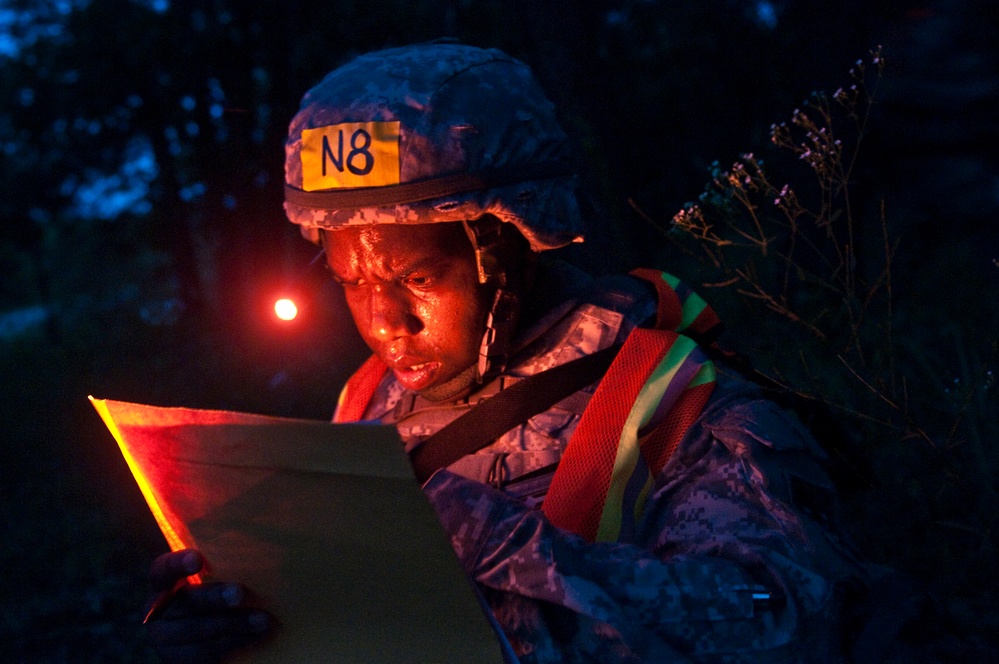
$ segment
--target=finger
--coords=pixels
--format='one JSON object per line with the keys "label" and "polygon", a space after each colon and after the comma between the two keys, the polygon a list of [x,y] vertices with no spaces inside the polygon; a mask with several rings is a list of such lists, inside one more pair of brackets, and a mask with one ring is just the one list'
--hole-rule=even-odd
{"label": "finger", "polygon": [[171,613],[211,613],[240,607],[246,598],[247,593],[241,585],[232,583],[218,582],[207,582],[207,583],[183,586],[177,592],[173,604],[178,609]]}
{"label": "finger", "polygon": [[193,549],[186,549],[180,551],[167,553],[156,558],[153,562],[150,569],[150,581],[154,590],[166,590],[174,586],[185,577],[198,573],[204,565],[204,559],[200,552]]}
{"label": "finger", "polygon": [[221,613],[181,617],[172,619],[165,617],[148,624],[147,631],[151,643],[160,650],[167,648],[180,648],[190,646],[194,649],[200,648],[208,652],[221,652],[258,639],[268,633],[274,625],[274,620],[264,611],[245,609],[237,609]]}
{"label": "finger", "polygon": [[174,619],[192,615],[217,612],[239,607],[244,601],[246,593],[242,587],[237,584],[218,582],[210,582],[202,584],[188,584],[183,582],[179,585],[151,596],[145,605],[146,615],[144,624],[160,618],[165,615]]}

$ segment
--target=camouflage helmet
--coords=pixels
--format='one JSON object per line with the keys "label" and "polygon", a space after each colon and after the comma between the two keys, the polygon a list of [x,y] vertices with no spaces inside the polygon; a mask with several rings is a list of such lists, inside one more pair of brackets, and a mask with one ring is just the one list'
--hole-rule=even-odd
{"label": "camouflage helmet", "polygon": [[368,53],[333,71],[303,96],[300,109],[290,123],[285,162],[285,209],[289,220],[300,226],[304,236],[317,243],[320,229],[384,223],[413,224],[471,220],[490,214],[517,227],[536,252],[582,241],[582,223],[574,192],[576,183],[570,163],[570,146],[556,119],[554,109],[526,65],[497,50],[443,42],[434,42]]}

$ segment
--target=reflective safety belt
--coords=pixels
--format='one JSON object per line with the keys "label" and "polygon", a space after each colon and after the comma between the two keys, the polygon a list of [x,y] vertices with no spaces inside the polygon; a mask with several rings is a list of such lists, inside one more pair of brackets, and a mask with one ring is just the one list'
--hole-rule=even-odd
{"label": "reflective safety belt", "polygon": [[655,477],[659,474],[692,424],[697,420],[714,387],[716,373],[712,362],[692,338],[679,334],[684,331],[717,351],[714,341],[720,332],[720,321],[704,301],[673,276],[653,270],[636,270],[631,274],[651,283],[659,296],[656,329],[634,329],[598,387],[567,445],[541,508],[554,525],[572,531],[590,541],[616,541],[630,538],[640,517]]}
{"label": "reflective safety belt", "polygon": [[614,541],[630,538],[641,515],[646,498],[655,478],[666,464],[690,426],[697,419],[715,384],[715,367],[691,339],[670,331],[638,328],[632,332],[597,389],[574,432],[560,461],[541,509],[555,526],[572,531],[590,541]]}

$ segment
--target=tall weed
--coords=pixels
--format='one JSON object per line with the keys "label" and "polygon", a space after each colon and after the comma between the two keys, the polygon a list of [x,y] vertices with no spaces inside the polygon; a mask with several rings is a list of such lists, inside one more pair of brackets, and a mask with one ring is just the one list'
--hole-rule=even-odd
{"label": "tall weed", "polygon": [[[730,326],[729,345],[751,360],[755,376],[805,411],[816,434],[834,457],[846,486],[848,514],[854,533],[870,557],[901,567],[922,579],[955,620],[999,630],[995,593],[996,575],[992,564],[997,552],[999,450],[996,444],[996,325],[963,325],[940,299],[896,286],[914,276],[898,273],[894,259],[907,245],[896,233],[886,202],[856,201],[858,161],[886,63],[880,46],[849,69],[850,83],[830,94],[815,91],[786,121],[772,124],[767,159],[744,153],[727,168],[713,163],[704,193],[660,227],[671,242],[693,260],[694,278]],[[964,284],[942,284],[936,295]],[[995,323],[995,311],[986,311],[985,318]]]}

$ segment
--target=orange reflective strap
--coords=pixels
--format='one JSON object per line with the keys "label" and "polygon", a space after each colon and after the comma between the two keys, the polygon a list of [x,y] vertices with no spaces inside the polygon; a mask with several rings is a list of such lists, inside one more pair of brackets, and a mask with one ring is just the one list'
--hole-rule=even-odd
{"label": "orange reflective strap", "polygon": [[713,366],[691,339],[669,331],[638,328],[632,332],[597,389],[572,436],[553,479],[542,509],[553,525],[576,533],[591,541],[614,541],[628,535],[639,518],[652,480],[661,470],[679,441],[699,415],[713,388],[715,375]]}
{"label": "orange reflective strap", "polygon": [[377,356],[371,355],[348,380],[340,394],[333,421],[337,423],[353,422],[361,420],[382,379],[388,368]]}

